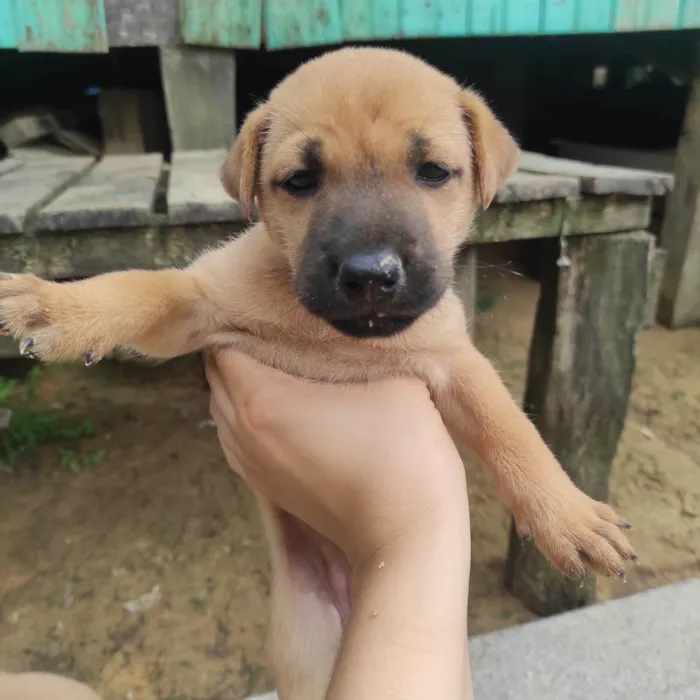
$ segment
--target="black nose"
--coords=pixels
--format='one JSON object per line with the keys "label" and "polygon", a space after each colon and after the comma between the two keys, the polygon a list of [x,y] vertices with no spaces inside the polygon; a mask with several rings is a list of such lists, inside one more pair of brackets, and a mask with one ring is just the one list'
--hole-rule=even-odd
{"label": "black nose", "polygon": [[340,265],[337,278],[339,287],[349,299],[369,297],[373,300],[382,298],[387,299],[394,295],[403,277],[403,268],[401,260],[394,252],[384,250],[370,253],[357,254],[348,258]]}

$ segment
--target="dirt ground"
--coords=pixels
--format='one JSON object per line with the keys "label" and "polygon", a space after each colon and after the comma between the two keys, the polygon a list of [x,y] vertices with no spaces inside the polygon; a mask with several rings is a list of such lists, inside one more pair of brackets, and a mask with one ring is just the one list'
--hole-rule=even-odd
{"label": "dirt ground", "polygon": [[[103,365],[90,370],[79,367],[50,367],[42,370],[42,400],[77,422],[88,417],[96,424],[96,437],[83,440],[76,450],[85,455],[104,448],[103,462],[77,474],[62,466],[57,446],[43,446],[34,459],[10,473],[0,472],[0,666],[4,670],[40,669],[63,673],[92,684],[109,700],[229,700],[270,688],[263,645],[269,577],[266,551],[252,497],[225,466],[208,419],[206,391],[198,361],[186,359],[156,368]],[[700,329],[670,332],[656,327],[641,334],[637,377],[628,419],[615,464],[612,486],[612,502],[634,524],[633,538],[642,563],[630,571],[626,582],[600,582],[600,599],[609,599],[700,574]],[[509,517],[497,500],[487,475],[468,462],[474,550],[470,610],[472,635],[517,624],[534,617],[502,589]],[[521,394],[538,285],[500,269],[482,271],[494,307],[476,320],[477,340],[516,394]],[[130,613],[124,604],[146,594],[150,609]]]}

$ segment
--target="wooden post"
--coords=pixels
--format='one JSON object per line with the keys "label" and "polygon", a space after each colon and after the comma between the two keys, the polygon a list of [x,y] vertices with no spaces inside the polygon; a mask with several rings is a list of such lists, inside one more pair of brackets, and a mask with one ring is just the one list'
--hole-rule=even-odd
{"label": "wooden post", "polygon": [[187,47],[160,48],[161,69],[167,113],[173,151],[230,148],[236,132],[235,87],[235,53],[229,50]]}
{"label": "wooden post", "polygon": [[[557,266],[560,250],[556,244],[551,247],[541,290],[530,353],[524,408],[575,484],[593,498],[606,502],[611,467],[626,415],[635,367],[636,337],[644,318],[648,259],[652,237],[644,231],[620,234],[581,236],[567,238],[569,266]],[[506,571],[506,587],[531,610],[540,615],[554,614],[585,605],[595,600],[595,578],[590,574],[583,583],[568,580],[553,569],[532,543],[521,542],[512,528]]]}
{"label": "wooden post", "polygon": [[455,266],[455,290],[462,304],[467,322],[470,328],[470,334],[476,312],[477,292],[477,260],[478,262],[477,250],[475,246],[467,246],[459,252]]}
{"label": "wooden post", "polygon": [[674,187],[667,201],[661,236],[661,245],[668,253],[659,302],[658,314],[661,322],[671,328],[686,326],[700,323],[700,62],[693,83],[677,149]]}

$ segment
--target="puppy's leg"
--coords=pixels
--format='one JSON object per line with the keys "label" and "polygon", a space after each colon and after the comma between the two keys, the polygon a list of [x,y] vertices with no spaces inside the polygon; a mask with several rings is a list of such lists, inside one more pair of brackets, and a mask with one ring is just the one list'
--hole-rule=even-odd
{"label": "puppy's leg", "polygon": [[578,489],[564,471],[531,422],[516,404],[493,367],[465,338],[463,349],[453,363],[450,387],[435,392],[436,403],[450,429],[485,462],[492,472],[504,501],[511,509],[521,536],[532,538],[554,566],[569,576],[582,577],[587,564],[603,575],[623,575],[623,561],[635,558],[632,547],[621,531],[626,525],[610,506],[593,500]]}
{"label": "puppy's leg", "polygon": [[168,270],[164,271],[130,271],[107,274],[72,283],[48,282],[30,274],[0,275],[0,323],[4,332],[19,340],[24,354],[46,361],[84,360],[88,365],[96,362],[119,345],[130,345],[147,354],[159,357],[172,357],[196,349],[202,335],[210,329],[210,315],[193,275],[188,270]]}

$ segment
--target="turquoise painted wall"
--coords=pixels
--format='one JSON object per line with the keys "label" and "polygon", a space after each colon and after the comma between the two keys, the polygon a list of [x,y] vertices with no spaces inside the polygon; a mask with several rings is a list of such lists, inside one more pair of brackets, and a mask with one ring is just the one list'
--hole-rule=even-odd
{"label": "turquoise painted wall", "polygon": [[[180,0],[180,34],[184,43],[232,48],[259,48],[263,43],[270,49],[330,44],[356,40],[505,35],[539,35],[623,32],[668,29],[700,28],[700,0]],[[103,0],[0,0],[0,48],[17,48],[21,51],[105,52],[107,47]]]}

